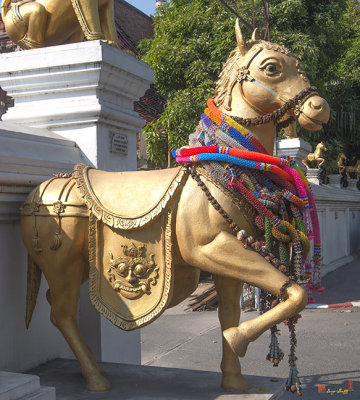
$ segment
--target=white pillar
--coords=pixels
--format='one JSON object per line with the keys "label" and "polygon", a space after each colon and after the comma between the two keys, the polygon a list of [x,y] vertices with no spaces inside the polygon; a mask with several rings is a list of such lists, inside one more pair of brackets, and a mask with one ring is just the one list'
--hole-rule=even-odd
{"label": "white pillar", "polygon": [[282,156],[282,155],[294,157],[297,164],[304,172],[306,167],[302,164],[302,160],[312,151],[312,145],[301,138],[294,138],[292,139],[284,139],[277,141],[276,146],[276,156]]}
{"label": "white pillar", "polygon": [[[101,169],[114,171],[135,170],[137,166],[136,145],[136,135],[145,124],[133,110],[133,103],[143,95],[153,81],[153,73],[145,63],[130,55],[101,41],[86,42],[4,54],[0,55],[0,85],[15,101],[14,106],[3,116],[3,120],[37,128],[45,128],[75,142],[80,150],[85,163]],[[126,333],[115,327],[93,310],[90,304],[88,290],[84,286],[81,293],[79,319],[81,328],[87,340],[101,361],[132,363],[140,363],[140,331]]]}

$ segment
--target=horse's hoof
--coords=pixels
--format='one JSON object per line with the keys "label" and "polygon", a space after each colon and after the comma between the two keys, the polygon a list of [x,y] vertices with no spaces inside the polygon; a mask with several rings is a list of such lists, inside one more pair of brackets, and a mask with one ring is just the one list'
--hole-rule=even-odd
{"label": "horse's hoof", "polygon": [[251,386],[247,380],[240,374],[223,373],[223,376],[221,386],[224,390],[233,391],[244,391],[248,390],[252,387]]}
{"label": "horse's hoof", "polygon": [[241,332],[240,327],[234,327],[228,329],[223,332],[223,335],[225,339],[231,348],[233,352],[239,356],[240,357],[244,357],[246,353],[248,345],[250,342],[245,335]]}
{"label": "horse's hoof", "polygon": [[97,373],[98,374],[93,374],[89,375],[86,377],[87,385],[86,387],[88,391],[95,392],[104,392],[110,390],[111,386],[110,382],[102,375]]}

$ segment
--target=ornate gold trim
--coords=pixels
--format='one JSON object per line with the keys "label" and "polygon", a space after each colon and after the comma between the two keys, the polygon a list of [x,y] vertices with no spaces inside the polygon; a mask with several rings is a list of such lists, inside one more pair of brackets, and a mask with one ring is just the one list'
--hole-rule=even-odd
{"label": "ornate gold trim", "polygon": [[102,300],[99,291],[100,275],[100,271],[98,267],[98,246],[99,232],[98,228],[101,221],[92,213],[90,213],[89,222],[89,262],[90,266],[89,279],[89,291],[90,299],[96,310],[116,326],[126,331],[137,329],[148,324],[161,315],[165,310],[167,306],[171,301],[172,295],[173,279],[174,275],[173,270],[173,253],[172,234],[173,216],[174,210],[169,210],[163,214],[165,227],[164,232],[165,271],[164,287],[161,299],[157,305],[152,310],[136,320],[128,320],[109,309],[107,305]]}
{"label": "ornate gold trim", "polygon": [[[52,216],[57,217],[59,214],[55,212],[54,207],[55,203],[25,202],[20,208],[20,214],[23,216]],[[85,204],[83,205],[74,204],[67,202],[62,202],[63,211],[62,217],[89,217],[89,212]]]}
{"label": "ornate gold trim", "polygon": [[107,226],[123,230],[129,230],[139,228],[150,222],[162,212],[178,189],[184,181],[184,178],[188,175],[188,171],[185,169],[181,169],[172,182],[166,192],[155,207],[150,211],[140,216],[132,218],[125,217],[114,213],[104,208],[102,204],[97,199],[91,188],[90,184],[87,177],[87,171],[93,168],[82,164],[81,164],[77,164],[74,169],[74,176],[76,180],[77,186],[88,207],[91,212],[98,220],[102,220]]}

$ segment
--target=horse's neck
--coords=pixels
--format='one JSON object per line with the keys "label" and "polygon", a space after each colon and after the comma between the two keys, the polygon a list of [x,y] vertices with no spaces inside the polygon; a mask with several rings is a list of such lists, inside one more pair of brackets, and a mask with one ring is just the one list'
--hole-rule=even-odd
{"label": "horse's neck", "polygon": [[[229,115],[238,117],[247,118],[253,118],[261,116],[261,115],[251,108],[243,99],[241,95],[239,90],[236,85],[233,91],[232,98],[231,108],[231,112],[226,111],[223,107],[219,107],[220,111]],[[256,126],[252,126],[248,127],[249,131],[252,133],[271,155],[273,154],[276,131],[275,124],[272,122],[265,124]],[[233,93],[236,91],[236,94]]]}
{"label": "horse's neck", "polygon": [[345,160],[345,158],[344,157],[340,157],[338,161],[338,165],[341,166],[343,166],[343,164]]}
{"label": "horse's neck", "polygon": [[320,156],[322,151],[322,148],[319,146],[317,146],[315,151],[315,155],[318,156]]}

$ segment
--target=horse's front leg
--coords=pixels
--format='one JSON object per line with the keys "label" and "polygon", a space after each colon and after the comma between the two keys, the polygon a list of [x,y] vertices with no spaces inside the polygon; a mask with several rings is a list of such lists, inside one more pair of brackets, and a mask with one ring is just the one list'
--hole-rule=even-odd
{"label": "horse's front leg", "polygon": [[[209,243],[194,245],[196,238],[189,235],[180,238],[179,242],[184,260],[190,264],[212,273],[245,282],[262,289],[276,296],[280,295],[280,291],[287,282],[287,277],[275,268],[256,252],[244,248],[235,236],[225,231],[221,231]],[[265,313],[254,319],[225,330],[224,336],[232,349],[238,356],[244,357],[249,343],[256,340],[261,334],[275,325],[297,314],[304,309],[307,303],[307,294],[298,284],[293,284],[285,289],[286,300]]]}
{"label": "horse's front leg", "polygon": [[[318,168],[320,168],[325,161],[326,160],[322,158],[318,158]],[[320,159],[320,163],[319,161]]]}
{"label": "horse's front leg", "polygon": [[[234,279],[227,278],[219,275],[213,275],[219,301],[218,314],[222,332],[234,326],[238,326],[240,318],[240,297],[243,285],[243,283]],[[224,337],[222,339],[223,351],[221,364],[221,368],[223,375],[221,386],[225,389],[230,390],[246,390],[250,388],[249,384],[243,377],[241,373],[241,368],[239,359],[235,353],[234,353]]]}

